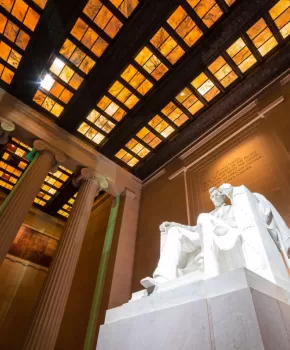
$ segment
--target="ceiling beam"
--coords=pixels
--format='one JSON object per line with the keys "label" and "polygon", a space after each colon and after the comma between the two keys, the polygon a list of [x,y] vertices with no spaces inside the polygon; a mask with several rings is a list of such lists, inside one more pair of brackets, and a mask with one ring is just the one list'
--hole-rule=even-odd
{"label": "ceiling beam", "polygon": [[215,59],[220,55],[237,39],[247,30],[249,25],[253,24],[269,9],[275,4],[276,0],[240,0],[224,20],[215,26],[185,58],[181,63],[172,69],[172,70],[154,90],[151,94],[144,98],[143,103],[138,105],[125,119],[123,123],[116,129],[113,136],[105,143],[101,149],[102,154],[114,160],[114,156],[128,140],[133,135],[165,106],[185,87]]}
{"label": "ceiling beam", "polygon": [[100,59],[91,72],[83,87],[76,92],[73,99],[66,108],[63,115],[57,121],[58,125],[70,132],[75,133],[78,126],[95,106],[98,99],[102,97],[107,91],[109,87],[118,77],[142,47],[145,46],[162,24],[177,7],[181,0],[145,0],[138,6],[140,6],[125,25],[107,51]]}
{"label": "ceiling beam", "polygon": [[60,49],[63,42],[77,18],[80,12],[88,0],[49,0],[45,8],[41,14],[39,22],[34,33],[31,34],[32,38],[24,54],[16,74],[11,84],[6,90],[13,95],[27,104],[32,105],[32,99],[39,86],[39,79],[40,75],[46,66],[52,54]]}

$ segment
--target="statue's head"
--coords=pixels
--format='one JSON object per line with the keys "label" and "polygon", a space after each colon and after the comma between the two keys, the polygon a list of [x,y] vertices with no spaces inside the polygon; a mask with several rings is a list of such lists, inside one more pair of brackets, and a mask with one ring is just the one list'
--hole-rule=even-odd
{"label": "statue's head", "polygon": [[209,189],[210,198],[216,208],[217,208],[223,205],[225,202],[226,197],[224,193],[219,190],[218,188],[214,187],[213,187]]}

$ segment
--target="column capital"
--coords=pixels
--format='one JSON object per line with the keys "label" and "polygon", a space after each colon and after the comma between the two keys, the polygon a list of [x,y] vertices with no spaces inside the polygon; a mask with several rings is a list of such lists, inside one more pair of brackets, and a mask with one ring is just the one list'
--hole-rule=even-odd
{"label": "column capital", "polygon": [[6,119],[2,118],[0,118],[0,144],[3,145],[7,143],[9,139],[9,134],[13,131],[15,130],[15,124],[12,122]]}
{"label": "column capital", "polygon": [[94,170],[90,168],[82,168],[80,172],[73,180],[73,184],[77,187],[80,185],[81,181],[86,180],[90,180],[94,182],[98,185],[98,189],[99,191],[108,188],[109,184],[105,176],[102,175]]}
{"label": "column capital", "polygon": [[40,140],[35,140],[33,144],[33,146],[35,150],[40,152],[45,151],[47,151],[54,155],[56,163],[57,164],[55,165],[64,163],[67,159],[66,155],[62,152],[50,145],[44,141]]}

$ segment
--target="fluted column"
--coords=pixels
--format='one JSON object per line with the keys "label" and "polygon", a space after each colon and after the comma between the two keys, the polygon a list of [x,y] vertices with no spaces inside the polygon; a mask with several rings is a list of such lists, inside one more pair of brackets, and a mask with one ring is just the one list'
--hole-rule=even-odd
{"label": "fluted column", "polygon": [[45,350],[54,349],[70,290],[84,237],[87,225],[95,196],[100,189],[105,189],[108,185],[107,180],[102,176],[85,167],[77,179],[80,184],[80,188],[57,250],[53,260],[43,287],[38,300],[34,317],[24,348],[27,350]]}
{"label": "fluted column", "polygon": [[37,194],[49,171],[58,163],[64,162],[66,158],[64,154],[57,151],[52,148],[44,142],[40,140],[36,140],[34,143],[34,149],[38,152],[33,160],[0,208],[0,264],[2,263],[12,244]]}

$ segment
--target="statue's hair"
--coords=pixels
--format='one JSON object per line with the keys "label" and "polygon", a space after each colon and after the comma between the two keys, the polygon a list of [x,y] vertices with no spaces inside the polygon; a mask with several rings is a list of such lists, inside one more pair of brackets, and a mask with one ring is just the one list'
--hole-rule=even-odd
{"label": "statue's hair", "polygon": [[214,191],[219,189],[215,187],[214,187],[213,187],[209,189],[209,194],[210,194]]}

